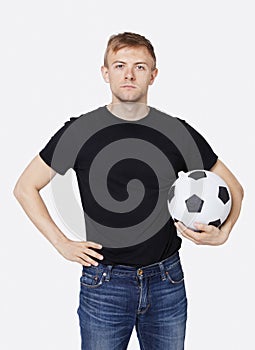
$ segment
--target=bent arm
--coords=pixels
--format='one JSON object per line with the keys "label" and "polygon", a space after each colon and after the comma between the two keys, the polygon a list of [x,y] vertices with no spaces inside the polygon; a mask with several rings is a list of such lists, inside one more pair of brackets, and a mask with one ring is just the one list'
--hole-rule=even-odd
{"label": "bent arm", "polygon": [[225,233],[229,234],[237,220],[240,214],[242,202],[244,194],[244,192],[243,188],[231,171],[230,171],[222,161],[218,159],[214,166],[213,166],[210,170],[218,175],[225,181],[228,186],[231,193],[232,199],[232,207],[227,219],[221,227],[221,231],[227,232]]}
{"label": "bent arm", "polygon": [[44,202],[39,192],[44,187],[49,183],[56,174],[56,172],[43,161],[39,155],[36,155],[25,169],[19,178],[14,188],[13,193],[15,197],[18,201],[29,218],[37,228],[49,241],[57,250],[58,243],[69,240],[61,231],[54,222],[50,215]]}
{"label": "bent arm", "polygon": [[212,245],[220,245],[226,242],[232,229],[238,218],[240,214],[242,201],[244,194],[243,188],[236,178],[229,169],[225,166],[223,162],[218,159],[214,166],[210,170],[218,175],[225,181],[228,186],[231,193],[232,203],[231,210],[226,220],[220,228],[217,228],[212,225],[208,225],[200,223],[194,224],[197,229],[201,231],[197,232],[188,228],[180,222],[176,222],[175,225],[179,232],[185,237],[197,244]]}

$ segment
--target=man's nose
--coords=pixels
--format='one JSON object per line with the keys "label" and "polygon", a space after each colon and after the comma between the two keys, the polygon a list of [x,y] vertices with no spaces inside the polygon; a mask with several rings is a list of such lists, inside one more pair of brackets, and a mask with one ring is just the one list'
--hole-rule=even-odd
{"label": "man's nose", "polygon": [[132,80],[136,79],[135,78],[134,73],[132,69],[133,68],[127,68],[125,72],[125,79]]}

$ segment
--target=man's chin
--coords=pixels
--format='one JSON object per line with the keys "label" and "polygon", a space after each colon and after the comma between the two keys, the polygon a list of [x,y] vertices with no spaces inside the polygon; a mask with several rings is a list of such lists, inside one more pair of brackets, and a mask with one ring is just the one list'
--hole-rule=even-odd
{"label": "man's chin", "polygon": [[117,103],[142,103],[140,102],[139,101],[141,97],[139,96],[140,97],[136,96],[138,97],[124,97],[120,96],[119,98],[118,96],[118,101],[114,102]]}

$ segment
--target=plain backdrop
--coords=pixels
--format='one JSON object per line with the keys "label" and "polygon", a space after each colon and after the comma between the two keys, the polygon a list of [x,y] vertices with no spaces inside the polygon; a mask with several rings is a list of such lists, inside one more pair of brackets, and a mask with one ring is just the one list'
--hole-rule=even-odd
{"label": "plain backdrop", "polygon": [[[245,193],[241,215],[225,245],[217,247],[198,246],[183,238],[181,253],[189,302],[186,342],[186,350],[241,350],[254,348],[254,295],[253,270],[255,265],[254,252],[254,135],[253,129],[255,80],[254,26],[254,1],[164,1],[156,2],[131,0],[127,2],[113,1],[37,1],[26,0],[5,2],[1,10],[1,136],[1,251],[0,348],[6,350],[22,349],[31,350],[77,350],[81,347],[77,313],[81,265],[64,259],[30,221],[13,195],[12,191],[19,176],[34,156],[41,150],[52,135],[71,117],[75,117],[110,102],[111,96],[109,85],[104,82],[100,71],[107,42],[110,35],[129,30],[144,35],[152,42],[156,53],[159,74],[149,92],[148,104],[187,121],[205,137],[219,157],[230,169],[244,187]],[[59,219],[47,185],[41,192],[54,220],[68,237],[75,239]],[[136,333],[132,333],[128,349],[133,350],[139,349]]]}

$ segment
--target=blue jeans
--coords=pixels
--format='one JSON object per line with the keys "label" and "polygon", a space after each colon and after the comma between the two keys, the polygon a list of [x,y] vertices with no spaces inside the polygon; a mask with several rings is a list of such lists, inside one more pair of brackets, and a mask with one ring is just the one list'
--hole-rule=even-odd
{"label": "blue jeans", "polygon": [[138,268],[124,265],[105,265],[100,263],[96,266],[83,266],[80,281],[80,295],[79,306],[77,310],[79,317],[82,350],[122,350],[127,349],[134,325],[136,330],[141,350],[183,350],[185,336],[187,313],[187,301],[184,280],[184,276],[178,252],[157,263]]}

